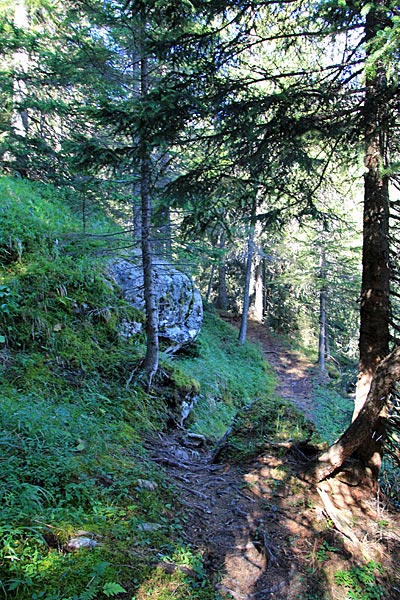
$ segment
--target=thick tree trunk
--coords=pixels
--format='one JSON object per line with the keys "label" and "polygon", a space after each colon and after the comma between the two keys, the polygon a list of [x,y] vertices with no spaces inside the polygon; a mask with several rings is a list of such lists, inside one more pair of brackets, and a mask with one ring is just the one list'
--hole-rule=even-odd
{"label": "thick tree trunk", "polygon": [[[374,372],[378,364],[389,353],[389,319],[390,315],[389,302],[389,285],[390,279],[389,256],[389,204],[388,177],[381,173],[386,165],[385,147],[386,95],[387,84],[383,65],[379,60],[373,76],[367,76],[365,103],[364,107],[366,148],[365,159],[366,172],[364,186],[363,255],[363,270],[361,294],[359,348],[360,352],[358,381],[354,414],[354,419],[361,409],[367,396]],[[367,43],[374,38],[383,26],[380,19],[379,9],[385,4],[380,0],[367,14],[365,31]]]}
{"label": "thick tree trunk", "polygon": [[354,419],[361,409],[367,395],[375,369],[381,360],[389,353],[389,319],[390,315],[389,304],[389,284],[390,280],[389,259],[389,209],[388,186],[387,178],[380,175],[380,155],[377,139],[370,139],[367,150],[366,163],[368,170],[365,176],[364,220],[363,245],[363,270],[360,313],[360,329],[359,348],[360,352],[358,381],[354,414]]}
{"label": "thick tree trunk", "polygon": [[[372,76],[366,73],[366,91],[364,108],[366,153],[365,158],[366,173],[364,187],[363,254],[362,264],[363,268],[360,311],[359,369],[353,420],[357,418],[366,400],[376,368],[380,362],[389,353],[390,329],[390,296],[389,235],[389,203],[388,178],[385,174],[387,134],[386,129],[386,101],[387,83],[383,63],[378,59]],[[375,423],[376,436],[365,438],[363,444],[358,446],[357,455],[370,469],[376,478],[381,464],[382,442],[385,431],[384,413],[381,419]],[[383,27],[384,1],[380,0],[371,9],[366,18],[365,34],[367,43],[374,38]]]}
{"label": "thick tree trunk", "polygon": [[[345,460],[350,457],[358,458],[365,468],[372,485],[376,482],[381,464],[382,450],[386,427],[387,397],[394,382],[400,380],[400,348],[389,355],[390,321],[389,287],[390,279],[389,254],[389,206],[388,179],[385,174],[387,134],[386,127],[386,99],[387,85],[384,67],[380,59],[366,73],[366,89],[364,107],[365,137],[365,162],[366,170],[364,188],[363,254],[362,263],[363,269],[360,312],[359,371],[353,421],[341,438],[307,468],[306,479],[320,481],[339,469]],[[372,6],[366,18],[365,32],[367,57],[370,51],[369,43],[385,25],[385,0],[377,0]]]}
{"label": "thick tree trunk", "polygon": [[[371,440],[376,440],[380,435],[376,428],[382,410],[386,404],[390,392],[395,382],[400,380],[400,347],[394,350],[391,354],[381,361],[375,372],[367,399],[357,417],[340,438],[314,461],[308,465],[303,475],[306,480],[312,482],[322,481],[339,469],[346,459],[354,455],[357,456],[360,448],[368,446]],[[372,482],[378,474],[374,472],[373,466],[369,465],[371,470],[368,474]]]}

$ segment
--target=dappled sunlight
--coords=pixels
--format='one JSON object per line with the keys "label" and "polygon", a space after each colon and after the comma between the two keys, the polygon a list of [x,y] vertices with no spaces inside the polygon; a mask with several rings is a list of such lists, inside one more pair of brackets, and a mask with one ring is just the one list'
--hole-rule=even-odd
{"label": "dappled sunlight", "polygon": [[[392,559],[377,541],[377,532],[382,529],[377,520],[379,512],[368,491],[333,479],[322,486],[334,501],[337,509],[353,532],[354,539],[349,539],[347,532],[342,530],[337,522],[333,521],[316,489],[297,479],[292,472],[293,458],[289,452],[283,457],[277,457],[270,453],[262,455],[244,471],[245,493],[251,499],[247,506],[246,526],[237,529],[236,552],[228,553],[225,559],[222,582],[233,598],[261,599],[267,597],[283,600],[296,600],[301,597],[340,599],[345,592],[341,581],[351,580],[354,586],[362,586],[363,573],[374,582],[376,577],[376,592],[380,594],[383,568],[378,565],[392,563]],[[240,584],[240,577],[247,569],[251,575]]]}

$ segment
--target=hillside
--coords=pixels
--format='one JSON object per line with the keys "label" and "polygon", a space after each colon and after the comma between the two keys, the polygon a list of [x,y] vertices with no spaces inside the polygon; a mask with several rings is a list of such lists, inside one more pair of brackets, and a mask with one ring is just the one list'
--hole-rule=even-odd
{"label": "hillside", "polygon": [[[356,532],[370,537],[366,557],[359,556],[325,515],[318,494],[296,480],[297,451],[305,440],[319,442],[319,435],[289,401],[276,393],[277,375],[265,360],[260,344],[237,345],[237,331],[208,309],[199,341],[175,359],[162,354],[159,375],[150,393],[141,387],[140,366],[144,353],[143,333],[124,341],[118,334],[118,324],[126,317],[145,318],[128,305],[106,276],[106,261],[117,251],[103,234],[119,230],[101,211],[91,215],[90,228],[83,234],[79,209],[67,191],[26,181],[0,179],[0,385],[1,507],[0,586],[6,598],[21,600],[88,600],[92,598],[153,599],[286,598],[395,598],[395,564],[396,522],[386,506],[378,505],[357,513],[356,518],[365,520]],[[193,388],[199,391],[199,401],[182,430],[176,423],[177,399]],[[246,572],[243,561],[259,560],[262,577]],[[227,569],[241,580],[236,587]],[[232,432],[221,442],[230,427]]]}

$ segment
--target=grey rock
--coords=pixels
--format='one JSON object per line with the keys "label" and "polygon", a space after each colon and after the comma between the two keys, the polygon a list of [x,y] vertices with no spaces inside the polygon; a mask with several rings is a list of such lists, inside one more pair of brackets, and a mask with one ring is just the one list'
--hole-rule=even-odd
{"label": "grey rock", "polygon": [[145,522],[138,525],[138,530],[148,532],[156,531],[162,528],[162,525],[155,523],[147,523]]}
{"label": "grey rock", "polygon": [[138,487],[141,489],[146,489],[152,491],[156,490],[158,486],[157,482],[142,479],[138,479],[137,482]]}
{"label": "grey rock", "polygon": [[84,548],[94,549],[96,547],[100,545],[100,543],[91,537],[83,536],[77,536],[70,539],[66,544],[65,549],[70,552],[75,552]]}
{"label": "grey rock", "polygon": [[[200,331],[203,317],[202,297],[190,277],[164,261],[157,259],[157,264],[153,265],[154,284],[159,313],[159,335],[172,343],[167,352],[172,353],[196,339]],[[124,298],[139,310],[145,311],[143,276],[142,268],[139,258],[134,255],[127,258],[114,259],[109,265],[109,273],[116,284],[122,291]],[[126,338],[138,331],[137,324],[124,322],[121,327],[121,336]]]}

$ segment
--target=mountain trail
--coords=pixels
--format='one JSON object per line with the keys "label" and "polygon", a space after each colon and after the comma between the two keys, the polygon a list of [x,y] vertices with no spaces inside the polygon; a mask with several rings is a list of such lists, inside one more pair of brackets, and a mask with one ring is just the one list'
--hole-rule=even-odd
{"label": "mountain trail", "polygon": [[[334,573],[350,568],[352,557],[358,562],[360,547],[364,549],[367,556],[383,564],[389,569],[400,561],[399,515],[385,516],[388,526],[383,530],[378,523],[384,513],[380,502],[362,490],[343,481],[329,480],[315,488],[297,478],[298,457],[287,448],[278,444],[265,447],[255,459],[245,463],[213,464],[213,449],[183,430],[175,430],[155,436],[146,443],[152,460],[166,468],[169,476],[176,488],[178,501],[185,516],[183,535],[186,543],[202,554],[204,564],[214,584],[216,599],[251,600],[297,600],[306,599],[345,600],[349,591],[337,583]],[[311,419],[313,410],[311,379],[313,365],[303,357],[287,348],[258,323],[249,322],[248,338],[261,344],[266,358],[274,367],[278,378],[277,393],[291,401]],[[330,519],[323,501],[327,494],[334,499],[335,509],[351,523],[352,540],[342,533]],[[396,591],[385,590],[385,599],[398,598]]]}

